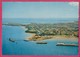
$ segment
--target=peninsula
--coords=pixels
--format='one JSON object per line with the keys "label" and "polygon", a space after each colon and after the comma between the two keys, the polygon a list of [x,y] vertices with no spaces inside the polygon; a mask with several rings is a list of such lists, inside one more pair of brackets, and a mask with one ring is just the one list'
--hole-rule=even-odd
{"label": "peninsula", "polygon": [[71,39],[69,40],[75,39],[73,40],[78,39],[78,22],[76,21],[73,22],[65,23],[59,23],[49,24],[45,24],[33,23],[29,24],[25,27],[28,29],[24,32],[29,33],[33,34],[32,33],[34,34],[26,40],[33,41],[38,41],[50,39],[61,39],[59,38],[66,39]]}

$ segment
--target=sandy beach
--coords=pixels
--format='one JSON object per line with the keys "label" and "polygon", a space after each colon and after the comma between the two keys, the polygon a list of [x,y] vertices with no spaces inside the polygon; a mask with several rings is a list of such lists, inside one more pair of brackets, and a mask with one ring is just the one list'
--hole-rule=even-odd
{"label": "sandy beach", "polygon": [[67,40],[74,41],[78,41],[78,38],[73,36],[60,35],[50,36],[35,36],[37,35],[33,33],[29,33],[32,35],[29,37],[24,39],[27,40],[32,41],[36,41],[49,40]]}

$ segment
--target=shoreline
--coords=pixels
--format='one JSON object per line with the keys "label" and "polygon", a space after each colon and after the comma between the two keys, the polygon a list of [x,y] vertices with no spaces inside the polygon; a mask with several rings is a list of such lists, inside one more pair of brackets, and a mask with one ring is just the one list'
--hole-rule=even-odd
{"label": "shoreline", "polygon": [[[38,41],[51,40],[67,40],[74,41],[78,41],[78,37],[70,36],[60,35],[50,36],[44,37],[46,36],[36,36],[36,34],[34,33],[28,33],[32,35],[31,36],[27,38],[24,39],[26,40],[33,41]],[[35,39],[36,40],[34,40],[34,39]]]}

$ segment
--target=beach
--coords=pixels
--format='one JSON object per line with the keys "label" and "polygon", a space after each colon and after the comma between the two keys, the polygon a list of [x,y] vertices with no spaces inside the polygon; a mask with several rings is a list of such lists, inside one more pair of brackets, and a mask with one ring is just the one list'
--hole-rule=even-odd
{"label": "beach", "polygon": [[[67,40],[74,41],[78,41],[78,38],[73,36],[60,35],[58,35],[52,36],[54,35],[46,36],[36,36],[36,34],[34,33],[29,33],[32,35],[29,37],[25,38],[25,40],[34,41],[38,41],[47,40]],[[36,40],[34,40],[34,39],[35,39]]]}

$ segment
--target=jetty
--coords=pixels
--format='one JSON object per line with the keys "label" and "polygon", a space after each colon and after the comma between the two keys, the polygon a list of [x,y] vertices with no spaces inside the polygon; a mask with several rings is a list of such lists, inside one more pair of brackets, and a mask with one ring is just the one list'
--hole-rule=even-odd
{"label": "jetty", "polygon": [[56,47],[57,46],[74,46],[78,47],[78,45],[76,44],[69,44],[61,43],[57,43]]}

